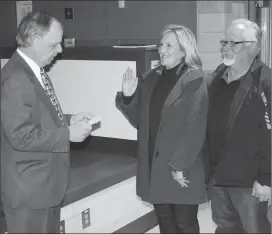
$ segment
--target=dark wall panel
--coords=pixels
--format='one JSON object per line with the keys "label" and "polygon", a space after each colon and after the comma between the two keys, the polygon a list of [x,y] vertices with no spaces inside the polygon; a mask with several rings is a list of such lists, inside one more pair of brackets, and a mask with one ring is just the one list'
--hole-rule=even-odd
{"label": "dark wall panel", "polygon": [[16,2],[14,1],[0,1],[0,46],[13,46],[17,43],[15,43],[15,38],[17,30],[16,7]]}

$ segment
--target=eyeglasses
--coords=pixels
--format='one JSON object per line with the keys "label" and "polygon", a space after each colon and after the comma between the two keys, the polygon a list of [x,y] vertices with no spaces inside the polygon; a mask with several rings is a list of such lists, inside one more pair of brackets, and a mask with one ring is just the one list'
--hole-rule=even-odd
{"label": "eyeglasses", "polygon": [[236,41],[238,42],[234,41],[220,40],[220,43],[222,47],[228,46],[229,47],[233,47],[237,44],[239,44],[249,42],[257,42],[255,41]]}

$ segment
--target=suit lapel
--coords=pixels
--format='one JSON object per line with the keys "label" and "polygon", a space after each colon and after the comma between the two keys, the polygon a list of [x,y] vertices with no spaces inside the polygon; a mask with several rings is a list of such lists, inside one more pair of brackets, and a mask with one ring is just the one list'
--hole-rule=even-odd
{"label": "suit lapel", "polygon": [[37,93],[40,97],[46,107],[50,113],[50,114],[56,123],[58,123],[61,127],[61,123],[57,115],[57,113],[55,109],[45,91],[43,87],[28,64],[26,62],[16,51],[13,56],[14,56],[15,61],[16,61],[21,64],[24,69],[26,72],[30,81],[35,85],[35,88]]}

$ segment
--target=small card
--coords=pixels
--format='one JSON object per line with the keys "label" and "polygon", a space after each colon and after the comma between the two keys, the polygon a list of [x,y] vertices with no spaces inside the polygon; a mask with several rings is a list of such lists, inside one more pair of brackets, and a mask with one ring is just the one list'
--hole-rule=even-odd
{"label": "small card", "polygon": [[95,116],[97,117],[93,117],[92,119],[88,121],[88,124],[93,125],[97,123],[101,122],[101,118],[102,120],[101,116]]}

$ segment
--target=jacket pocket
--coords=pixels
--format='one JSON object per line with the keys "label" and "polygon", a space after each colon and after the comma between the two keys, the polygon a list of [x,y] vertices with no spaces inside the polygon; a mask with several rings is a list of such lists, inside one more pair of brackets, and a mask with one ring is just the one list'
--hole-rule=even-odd
{"label": "jacket pocket", "polygon": [[34,171],[47,166],[48,165],[48,161],[42,160],[29,160],[21,162],[16,162],[16,168],[18,173],[20,173],[30,171]]}

